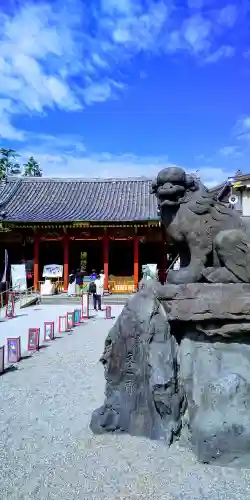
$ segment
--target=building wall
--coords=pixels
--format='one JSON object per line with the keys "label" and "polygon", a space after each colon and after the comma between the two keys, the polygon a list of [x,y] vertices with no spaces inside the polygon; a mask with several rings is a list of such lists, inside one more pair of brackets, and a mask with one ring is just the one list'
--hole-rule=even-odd
{"label": "building wall", "polygon": [[242,215],[245,216],[250,216],[250,189],[245,189],[242,193]]}
{"label": "building wall", "polygon": [[240,189],[232,188],[232,191],[228,193],[223,197],[222,197],[221,201],[227,204],[231,203],[230,202],[230,194],[235,195],[236,195],[238,200],[236,204],[234,205],[234,209],[237,210],[244,218],[244,216],[249,217],[250,215],[250,189],[245,187]]}
{"label": "building wall", "polygon": [[232,194],[237,196],[238,201],[237,202],[234,206],[235,209],[241,213],[242,213],[243,208],[242,207],[243,199],[242,192],[238,190],[239,191],[235,190],[232,190]]}

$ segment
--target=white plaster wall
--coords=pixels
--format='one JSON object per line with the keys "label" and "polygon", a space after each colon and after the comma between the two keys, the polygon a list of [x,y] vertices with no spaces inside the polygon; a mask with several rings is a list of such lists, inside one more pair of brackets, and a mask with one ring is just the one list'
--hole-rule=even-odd
{"label": "white plaster wall", "polygon": [[246,189],[242,194],[242,215],[245,216],[250,216],[250,189]]}

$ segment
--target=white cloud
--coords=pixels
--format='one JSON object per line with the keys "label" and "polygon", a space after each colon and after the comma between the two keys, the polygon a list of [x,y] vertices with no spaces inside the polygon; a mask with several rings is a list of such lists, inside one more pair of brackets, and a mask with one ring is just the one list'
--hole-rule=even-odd
{"label": "white cloud", "polygon": [[246,59],[250,59],[250,49],[248,49],[244,52],[243,53],[243,57]]}
{"label": "white cloud", "polygon": [[47,108],[57,107],[68,110],[78,110],[82,105],[78,98],[73,84],[70,79],[75,70],[74,65],[77,60],[78,48],[77,42],[74,37],[76,21],[73,15],[67,19],[64,10],[57,14],[48,4],[25,4],[17,11],[15,16],[2,15],[0,19],[1,33],[0,70],[0,97],[10,100],[12,105],[0,115],[0,137],[11,139],[15,138],[21,140],[24,134],[19,133],[14,138],[11,117],[16,114],[42,113]]}
{"label": "white cloud", "polygon": [[22,131],[17,129],[10,123],[9,116],[11,109],[13,105],[13,102],[9,99],[0,98],[0,139],[2,133],[2,137],[7,137],[12,140],[24,140],[26,134]]}
{"label": "white cloud", "polygon": [[238,140],[240,140],[248,142],[250,141],[250,116],[244,115],[246,116],[241,116],[237,121],[233,131],[233,133]]}
{"label": "white cloud", "polygon": [[130,14],[132,13],[135,7],[135,2],[132,1],[134,0],[101,0],[101,3],[103,11],[110,14],[117,12],[121,14]]}
{"label": "white cloud", "polygon": [[220,48],[213,53],[212,53],[207,57],[205,58],[205,62],[208,63],[214,63],[222,59],[223,58],[231,58],[235,53],[235,48],[231,46],[227,45],[222,45]]}
{"label": "white cloud", "polygon": [[197,12],[183,19],[183,11],[178,11],[178,6],[164,0],[104,0],[89,2],[78,0],[62,3],[57,0],[51,3],[45,2],[23,2],[11,13],[0,15],[0,99],[10,100],[12,105],[0,110],[0,137],[21,140],[24,136],[22,132],[15,132],[12,117],[17,114],[45,113],[55,107],[63,110],[77,111],[96,102],[101,102],[116,96],[118,88],[116,83],[122,88],[123,82],[113,82],[113,73],[130,58],[142,51],[169,53],[180,51],[186,51],[196,57],[206,59],[211,63],[221,58],[233,55],[233,47],[216,42],[216,26],[220,24],[220,34],[235,24],[237,12],[232,3],[217,12],[216,18],[211,18],[208,10],[201,10],[207,2],[199,0],[189,0],[190,9],[195,8]]}
{"label": "white cloud", "polygon": [[140,3],[134,2],[133,7],[127,15],[118,16],[114,16],[102,19],[100,24],[106,30],[106,34],[110,33],[113,41],[124,54],[124,50],[131,54],[138,53],[142,50],[151,51],[157,50],[161,44],[161,37],[163,29],[166,27],[166,22],[170,13],[170,10],[164,2],[159,2],[151,1],[148,8],[144,9]]}
{"label": "white cloud", "polygon": [[246,130],[250,130],[250,116],[247,116],[243,118],[241,122],[242,124],[243,131]]}
{"label": "white cloud", "polygon": [[92,83],[82,91],[84,98],[86,104],[89,105],[96,102],[104,102],[111,98],[116,98],[119,92],[125,88],[125,85],[116,82],[110,79],[109,79],[101,83]]}
{"label": "white cloud", "polygon": [[209,36],[210,36],[212,29],[212,25],[210,21],[205,19],[200,15],[195,15],[183,22],[183,36],[194,52],[199,52],[203,51],[207,52],[209,50],[211,43]]}
{"label": "white cloud", "polygon": [[238,14],[236,5],[230,4],[220,10],[218,17],[218,21],[220,24],[230,28],[235,24]]}
{"label": "white cloud", "polygon": [[234,146],[226,146],[222,148],[221,148],[219,152],[220,155],[226,157],[232,157],[241,156],[243,152],[239,151],[238,147]]}
{"label": "white cloud", "polygon": [[187,2],[190,9],[201,9],[203,6],[205,2],[202,0],[188,0]]}
{"label": "white cloud", "polygon": [[229,176],[233,175],[234,171],[233,172],[230,168],[224,169],[220,167],[201,167],[199,171],[199,172],[201,179],[205,184],[208,188],[214,187],[215,186],[226,181],[227,180]]}
{"label": "white cloud", "polygon": [[229,58],[233,56],[236,49],[234,40],[231,44],[225,44],[224,36],[235,24],[237,20],[237,9],[233,10],[231,4],[225,8],[210,11],[206,8],[206,2],[201,0],[193,0],[189,2],[191,16],[188,16],[177,26],[168,33],[165,40],[166,44],[166,51],[171,53],[179,51],[189,53],[196,58],[199,63],[214,63],[223,58]]}
{"label": "white cloud", "polygon": [[[113,178],[136,177],[155,177],[160,169],[170,164],[166,157],[158,158],[139,158],[131,154],[117,156],[107,153],[103,153],[98,155],[94,154],[80,154],[76,149],[75,154],[71,154],[56,152],[48,154],[44,154],[40,149],[40,152],[32,150],[32,153],[41,165],[45,176],[53,177],[57,177],[60,171],[60,177],[74,177]],[[31,154],[30,150],[24,151],[20,152],[24,162]]]}
{"label": "white cloud", "polygon": [[[235,126],[233,127],[229,144],[211,153],[209,156],[205,155],[200,155],[195,157],[195,165],[201,165],[200,168],[204,179],[206,179],[206,183],[209,187],[216,184],[215,178],[218,184],[225,181],[229,177],[234,176],[236,171],[240,170],[243,172],[250,172],[250,116],[246,115],[242,115],[236,122]],[[218,165],[218,168],[213,166]]]}
{"label": "white cloud", "polygon": [[[158,156],[139,157],[131,153],[116,155],[106,152],[99,154],[95,154],[88,151],[80,137],[64,136],[59,137],[47,136],[41,136],[38,141],[34,139],[34,145],[31,149],[26,146],[19,151],[21,155],[21,163],[25,163],[32,154],[40,164],[43,170],[44,176],[53,177],[90,177],[113,178],[140,177],[155,178],[159,171],[164,168],[170,166],[181,166],[173,163],[166,155]],[[199,166],[198,174],[203,182],[209,187],[214,186],[226,180],[233,172],[218,167],[208,166]],[[193,174],[196,168],[188,169],[186,170]],[[199,163],[204,163],[204,159]]]}

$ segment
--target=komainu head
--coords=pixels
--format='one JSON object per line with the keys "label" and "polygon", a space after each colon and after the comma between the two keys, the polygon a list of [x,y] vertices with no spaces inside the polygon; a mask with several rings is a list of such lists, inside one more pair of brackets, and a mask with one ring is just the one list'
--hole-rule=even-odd
{"label": "komainu head", "polygon": [[177,167],[170,167],[164,169],[160,171],[157,177],[155,182],[152,183],[151,193],[156,194],[158,201],[159,209],[166,205],[171,206],[177,206],[186,201],[186,194],[191,191],[193,192],[198,190],[200,188],[200,184],[198,180],[193,176],[185,173],[184,169]]}

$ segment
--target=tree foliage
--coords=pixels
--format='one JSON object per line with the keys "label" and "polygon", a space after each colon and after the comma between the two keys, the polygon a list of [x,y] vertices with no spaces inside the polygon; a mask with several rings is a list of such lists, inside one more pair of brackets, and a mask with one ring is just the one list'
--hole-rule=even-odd
{"label": "tree foliage", "polygon": [[3,178],[12,175],[18,175],[21,173],[21,169],[20,165],[16,160],[19,156],[19,155],[14,149],[0,148],[0,178]]}
{"label": "tree foliage", "polygon": [[16,159],[21,156],[13,149],[9,148],[0,148],[0,179],[8,178],[6,177],[20,175],[36,177],[42,177],[42,171],[38,163],[33,156],[30,157],[27,163],[23,165],[23,171],[21,166]]}
{"label": "tree foliage", "polygon": [[38,163],[34,158],[35,157],[31,156],[26,164],[24,164],[24,170],[23,175],[26,176],[38,177],[42,177],[42,171]]}

